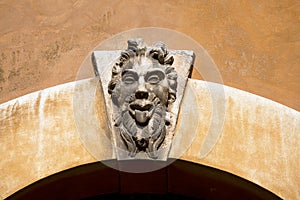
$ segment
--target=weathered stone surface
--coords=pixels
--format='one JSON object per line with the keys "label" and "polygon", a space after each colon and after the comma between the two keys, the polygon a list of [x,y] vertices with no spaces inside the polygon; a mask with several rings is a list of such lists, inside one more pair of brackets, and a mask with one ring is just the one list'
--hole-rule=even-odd
{"label": "weathered stone surface", "polygon": [[122,52],[118,51],[109,52],[105,51],[95,51],[92,56],[93,63],[96,76],[100,78],[101,87],[106,101],[108,117],[112,133],[112,138],[117,156],[119,160],[136,158],[141,159],[156,159],[165,160],[167,159],[177,121],[178,112],[188,76],[191,74],[194,59],[194,55],[192,51],[169,51],[164,43],[158,42],[151,46],[147,46],[141,38],[128,40],[128,48]]}
{"label": "weathered stone surface", "polygon": [[[183,100],[170,156],[175,157],[182,154],[181,159],[195,162],[210,166],[233,173],[257,184],[269,190],[285,199],[300,199],[299,189],[300,185],[299,179],[300,169],[298,161],[300,160],[300,113],[297,111],[267,99],[236,89],[214,83],[215,87],[224,87],[225,92],[226,116],[222,132],[216,145],[206,157],[201,157],[201,150],[205,147],[204,142],[210,125],[212,113],[210,94],[207,84],[214,84],[201,81],[189,80]],[[96,161],[86,150],[81,143],[74,121],[73,108],[73,102],[75,83],[69,83],[27,95],[0,105],[0,195],[4,198],[27,185],[42,178],[59,171],[83,164]],[[76,83],[76,90],[83,100],[78,100],[81,104],[81,126],[88,131],[96,126],[91,126],[90,117],[91,113],[86,111],[87,107],[94,109],[96,117],[107,116],[101,110],[102,105],[96,105],[104,99],[96,92],[97,81],[89,79]],[[95,152],[99,152],[97,159],[103,160],[114,158],[112,149],[106,139],[106,133],[99,132],[99,137],[95,138]],[[195,134],[192,138],[192,145],[187,145],[192,127]],[[190,147],[187,151],[181,152],[184,146]],[[190,106],[197,108],[191,111]]]}
{"label": "weathered stone surface", "polygon": [[[170,155],[170,157],[179,157],[182,159],[204,164],[233,173],[264,187],[273,192],[284,199],[296,199],[300,198],[300,192],[294,188],[300,188],[300,167],[299,163],[300,155],[300,113],[285,106],[256,95],[233,88],[217,84],[194,80],[190,79],[183,99],[178,128],[175,135]],[[212,126],[216,126],[219,124],[214,123],[212,118],[213,112],[213,105],[209,88],[217,88],[224,87],[225,93],[225,100],[221,96],[218,100],[219,104],[226,104],[224,125],[220,119],[219,125],[223,126],[222,131],[216,144],[209,153],[204,158],[202,153],[206,148],[210,148],[210,139],[213,135],[208,131]],[[193,141],[187,150],[185,149],[191,140]],[[191,112],[190,107],[196,108]]]}
{"label": "weathered stone surface", "polygon": [[[96,161],[84,148],[77,132],[74,121],[73,104],[73,98],[75,87],[75,82],[66,84],[33,93],[27,95],[0,105],[0,167],[1,171],[0,180],[0,196],[4,198],[16,191],[35,181],[59,171],[85,163]],[[76,88],[82,95],[87,94],[88,89],[93,85],[93,80],[76,83]],[[110,158],[111,149],[107,146],[100,152],[102,156],[96,159],[105,159]],[[90,120],[82,121],[85,124],[86,132],[89,132],[87,127],[95,124],[90,124]],[[85,99],[81,98],[81,105],[85,105]],[[93,102],[93,97],[88,99]]]}

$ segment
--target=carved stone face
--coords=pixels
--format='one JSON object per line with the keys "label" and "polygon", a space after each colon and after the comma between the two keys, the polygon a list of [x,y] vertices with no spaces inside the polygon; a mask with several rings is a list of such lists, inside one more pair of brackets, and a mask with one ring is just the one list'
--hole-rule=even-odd
{"label": "carved stone face", "polygon": [[167,57],[167,52],[165,46],[159,42],[158,47],[152,48],[148,51],[144,48],[140,47],[137,41],[129,41],[128,49],[122,53],[119,62],[115,63],[112,73],[112,79],[109,85],[109,89],[114,107],[113,117],[117,131],[121,137],[131,157],[135,156],[138,152],[143,151],[147,153],[149,157],[156,159],[158,156],[158,149],[163,142],[166,135],[166,128],[170,123],[166,118],[169,104],[175,101],[177,84],[177,73],[171,66],[173,62],[173,57]]}
{"label": "carved stone face", "polygon": [[137,124],[141,126],[146,125],[152,116],[154,111],[155,106],[158,104],[166,105],[168,101],[169,86],[165,71],[165,67],[157,62],[155,63],[151,60],[147,58],[143,58],[140,63],[134,63],[130,62],[125,66],[121,76],[120,87],[120,96],[118,100],[120,104],[128,103],[128,109],[131,115],[136,121]]}

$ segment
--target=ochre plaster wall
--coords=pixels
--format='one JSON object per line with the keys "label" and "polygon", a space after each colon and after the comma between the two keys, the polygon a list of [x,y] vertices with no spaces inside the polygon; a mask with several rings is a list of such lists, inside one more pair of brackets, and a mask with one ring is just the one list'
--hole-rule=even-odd
{"label": "ochre plaster wall", "polygon": [[[299,38],[300,34],[299,17],[299,1],[295,0],[238,0],[224,0],[220,1],[196,0],[184,1],[180,0],[164,1],[158,0],[144,1],[134,0],[130,1],[106,0],[37,0],[33,1],[27,0],[20,1],[10,0],[2,0],[0,4],[0,103],[34,91],[74,80],[80,64],[92,49],[102,41],[120,32],[139,27],[164,27],[184,33],[194,39],[206,49],[218,66],[222,75],[225,84],[237,88],[274,100],[300,111],[300,85],[299,81],[300,73]],[[194,73],[194,77],[201,78]]]}
{"label": "ochre plaster wall", "polygon": [[[227,171],[256,183],[285,199],[299,199],[300,177],[299,156],[300,148],[300,112],[267,99],[230,87],[224,86],[225,99],[217,99],[220,105],[225,105],[226,114],[224,124],[222,120],[211,125],[214,126],[223,125],[223,129],[213,149],[206,156],[201,156],[201,148],[206,148],[204,141],[208,134],[213,109],[211,97],[206,82],[195,80],[189,80],[179,116],[179,122],[170,156],[177,157],[185,144],[187,136],[195,133],[195,137],[190,147],[180,158],[210,166]],[[93,129],[100,128],[104,131],[98,133],[97,138],[98,143],[94,146],[98,153],[96,157],[101,160],[109,159],[114,157],[110,143],[105,136],[110,132],[105,131],[105,113],[100,111],[103,106],[103,101],[96,88],[98,82],[92,79],[88,79],[75,83],[73,82],[36,92],[10,101],[0,105],[0,191],[0,195],[4,198],[31,183],[59,171],[83,164],[97,161],[83,146],[77,131],[85,130],[87,134]],[[74,109],[81,109],[82,117],[79,125],[75,123]],[[101,125],[93,125],[90,119],[97,117]],[[74,92],[77,92],[79,99],[74,107]],[[92,107],[94,112],[86,111],[88,104]],[[190,129],[191,124],[196,125],[196,129]],[[211,83],[215,88],[223,86]],[[75,126],[83,128],[80,130]]]}

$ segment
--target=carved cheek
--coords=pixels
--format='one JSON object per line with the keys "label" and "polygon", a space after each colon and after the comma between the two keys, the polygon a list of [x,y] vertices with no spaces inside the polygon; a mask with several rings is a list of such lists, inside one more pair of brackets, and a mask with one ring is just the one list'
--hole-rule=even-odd
{"label": "carved cheek", "polygon": [[125,99],[129,96],[133,94],[137,90],[138,84],[136,83],[131,84],[127,84],[123,82],[121,83],[120,92],[120,103],[124,103]]}
{"label": "carved cheek", "polygon": [[169,84],[167,79],[163,79],[160,83],[161,86],[165,88],[169,88]]}
{"label": "carved cheek", "polygon": [[156,96],[160,99],[162,103],[166,103],[168,99],[168,87],[166,87],[160,84],[156,85],[151,85],[147,87],[148,91],[153,92],[155,95]]}
{"label": "carved cheek", "polygon": [[164,101],[162,102],[167,103],[168,99],[168,94],[169,90],[168,87],[162,86],[160,86],[160,90],[162,94],[162,96],[160,98]]}
{"label": "carved cheek", "polygon": [[161,92],[163,96],[161,97],[164,101],[165,104],[168,100],[169,86],[167,79],[165,79],[161,81],[159,87],[160,88],[160,92]]}

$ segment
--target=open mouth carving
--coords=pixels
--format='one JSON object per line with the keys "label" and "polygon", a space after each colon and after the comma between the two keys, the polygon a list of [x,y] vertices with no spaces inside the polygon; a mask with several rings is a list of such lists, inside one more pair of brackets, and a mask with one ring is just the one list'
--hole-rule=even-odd
{"label": "open mouth carving", "polygon": [[137,104],[134,103],[130,105],[130,107],[132,110],[147,111],[151,110],[153,106],[152,104],[147,104],[145,105]]}
{"label": "open mouth carving", "polygon": [[147,122],[151,117],[153,112],[154,106],[151,102],[147,101],[137,101],[130,104],[129,107],[130,112],[134,118],[135,118],[138,123],[143,124]]}

